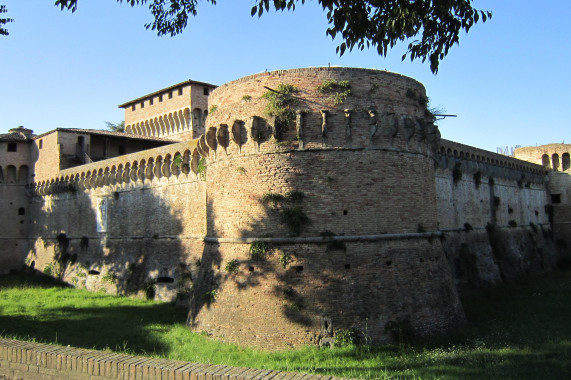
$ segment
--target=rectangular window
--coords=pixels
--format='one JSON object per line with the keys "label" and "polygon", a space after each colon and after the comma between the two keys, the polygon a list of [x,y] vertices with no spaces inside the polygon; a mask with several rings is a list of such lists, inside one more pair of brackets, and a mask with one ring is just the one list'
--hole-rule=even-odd
{"label": "rectangular window", "polygon": [[141,108],[144,108],[144,101],[142,101],[141,104]]}
{"label": "rectangular window", "polygon": [[178,94],[179,96],[183,95],[183,88],[179,88],[181,89],[178,89]]}
{"label": "rectangular window", "polygon": [[161,95],[160,94],[158,98],[160,103],[161,102],[163,101],[163,96]]}
{"label": "rectangular window", "polygon": [[561,203],[561,195],[559,194],[551,194],[551,200],[553,204],[560,203]]}
{"label": "rectangular window", "polygon": [[17,143],[13,142],[9,143],[8,143],[7,147],[7,151],[10,152],[17,152]]}
{"label": "rectangular window", "polygon": [[133,112],[134,111],[136,110],[136,106],[134,103],[131,108]]}
{"label": "rectangular window", "polygon": [[168,97],[170,99],[172,99],[173,95],[172,92],[173,91],[169,92]]}
{"label": "rectangular window", "polygon": [[203,91],[204,95],[208,96],[209,94],[209,88],[205,87],[204,87]]}
{"label": "rectangular window", "polygon": [[153,99],[152,97],[149,101],[149,104],[152,105],[153,105]]}
{"label": "rectangular window", "polygon": [[42,149],[43,147],[43,141],[41,138],[39,141],[39,149]]}

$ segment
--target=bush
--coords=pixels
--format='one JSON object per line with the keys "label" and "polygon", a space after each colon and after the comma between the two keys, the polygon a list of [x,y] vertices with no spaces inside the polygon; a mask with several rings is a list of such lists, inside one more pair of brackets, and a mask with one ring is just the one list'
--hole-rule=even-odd
{"label": "bush", "polygon": [[339,329],[335,331],[335,346],[341,347],[351,345],[359,345],[365,343],[364,334],[360,330],[353,328],[349,329]]}

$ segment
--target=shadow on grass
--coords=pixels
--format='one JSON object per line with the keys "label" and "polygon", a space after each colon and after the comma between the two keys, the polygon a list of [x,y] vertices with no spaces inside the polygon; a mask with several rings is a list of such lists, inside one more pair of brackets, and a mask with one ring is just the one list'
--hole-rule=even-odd
{"label": "shadow on grass", "polygon": [[52,288],[56,287],[67,288],[71,288],[72,286],[64,282],[42,273],[38,271],[28,271],[28,273],[13,274],[0,276],[0,290],[4,290],[15,289],[24,287],[29,288]]}
{"label": "shadow on grass", "polygon": [[[483,295],[464,299],[469,323],[466,327],[448,335],[417,341],[407,345],[394,345],[377,347],[357,346],[319,350],[311,348],[267,354],[245,350],[237,357],[225,344],[198,354],[217,364],[299,371],[334,376],[387,379],[569,379],[571,372],[571,328],[568,317],[571,313],[571,271],[530,278],[514,284],[502,286]],[[177,343],[170,344],[160,334],[185,321],[186,310],[169,304],[113,305],[75,307],[64,303],[57,305],[45,307],[37,314],[22,312],[9,316],[0,310],[0,335],[89,348],[107,348],[138,354],[161,355],[184,351],[178,344],[185,345],[184,350],[197,354],[202,348],[193,346],[186,335],[177,337]],[[58,283],[48,286],[49,281],[39,276],[0,276],[0,291],[21,288],[24,283],[33,283],[32,287],[56,287],[60,299],[70,295]],[[100,298],[118,303],[117,299],[106,295],[85,293],[85,297]],[[196,357],[176,357],[182,360],[196,360]]]}
{"label": "shadow on grass", "polygon": [[[120,305],[116,297],[100,294],[86,294],[79,306],[56,306],[57,301],[45,301],[47,305],[41,307],[37,313],[10,315],[0,312],[0,334],[7,337],[86,348],[121,350],[135,354],[151,354],[162,355],[168,351],[170,347],[161,341],[159,334],[176,324],[183,324],[188,310],[168,303],[149,303],[138,305]],[[18,289],[24,286],[28,288],[67,288],[67,285],[41,274],[32,275],[0,276],[0,290]],[[100,299],[102,303],[115,303],[119,305],[96,306]],[[58,294],[53,298],[64,299],[69,296],[64,293]],[[131,299],[124,298],[129,303],[133,303]],[[49,302],[54,302],[54,306],[49,306]],[[42,300],[38,299],[36,303],[40,304]]]}

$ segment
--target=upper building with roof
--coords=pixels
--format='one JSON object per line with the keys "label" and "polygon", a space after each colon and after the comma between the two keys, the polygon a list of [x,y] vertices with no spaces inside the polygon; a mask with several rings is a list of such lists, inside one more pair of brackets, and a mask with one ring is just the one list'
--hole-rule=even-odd
{"label": "upper building with roof", "polygon": [[165,137],[174,138],[180,141],[195,139],[205,132],[205,122],[208,111],[208,97],[211,91],[218,86],[202,82],[188,80],[121,104],[119,108],[125,109],[125,132],[142,136]]}

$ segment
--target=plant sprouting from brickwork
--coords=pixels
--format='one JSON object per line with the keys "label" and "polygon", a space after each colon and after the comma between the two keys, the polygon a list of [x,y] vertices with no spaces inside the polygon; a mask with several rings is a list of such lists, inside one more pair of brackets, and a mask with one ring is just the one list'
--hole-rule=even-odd
{"label": "plant sprouting from brickwork", "polygon": [[293,207],[291,208],[285,208],[280,211],[280,218],[282,222],[287,226],[290,232],[294,236],[299,236],[307,224],[309,224],[310,220],[301,207]]}
{"label": "plant sprouting from brickwork", "polygon": [[251,259],[255,261],[260,261],[264,260],[268,252],[268,245],[264,242],[260,241],[256,241],[256,242],[251,243],[249,252],[250,254]]}
{"label": "plant sprouting from brickwork", "polygon": [[117,277],[115,274],[111,273],[108,273],[101,277],[102,282],[108,283],[110,284],[114,284],[118,278]]}
{"label": "plant sprouting from brickwork", "polygon": [[278,206],[280,202],[284,201],[285,197],[281,194],[275,193],[265,193],[262,198],[262,202],[266,204],[271,203],[274,208]]}
{"label": "plant sprouting from brickwork", "polygon": [[338,82],[334,80],[325,80],[319,87],[318,85],[317,91],[322,94],[327,94],[329,95],[328,99],[333,102],[334,105],[338,105],[344,103],[347,98],[351,95],[350,83],[346,80],[340,81]]}
{"label": "plant sprouting from brickwork", "polygon": [[206,174],[207,166],[206,160],[204,157],[200,159],[198,163],[197,173],[200,178],[204,179],[206,178]]}
{"label": "plant sprouting from brickwork", "polygon": [[253,98],[249,95],[245,95],[242,97],[242,101],[245,102],[250,102],[252,99]]}
{"label": "plant sprouting from brickwork", "polygon": [[286,268],[291,259],[291,256],[286,252],[282,252],[280,256],[279,261],[281,265],[284,269]]}
{"label": "plant sprouting from brickwork", "polygon": [[238,260],[234,259],[226,263],[225,268],[226,271],[230,274],[235,274],[239,272],[239,264]]}
{"label": "plant sprouting from brickwork", "polygon": [[215,113],[218,108],[218,105],[212,105],[209,109],[209,114],[211,114]]}
{"label": "plant sprouting from brickwork", "polygon": [[215,290],[211,290],[204,293],[203,294],[202,296],[205,302],[208,304],[214,303],[218,294],[217,290],[213,289]]}
{"label": "plant sprouting from brickwork", "polygon": [[285,84],[279,84],[275,90],[270,90],[261,97],[269,102],[268,103],[265,109],[265,114],[275,118],[275,125],[276,137],[279,141],[283,134],[295,119],[295,111],[294,107],[300,103],[299,99],[293,95],[299,93],[299,89],[293,85]]}
{"label": "plant sprouting from brickwork", "polygon": [[146,283],[143,290],[144,290],[145,298],[148,300],[152,300],[155,298],[156,292],[156,283],[155,281],[151,281]]}
{"label": "plant sprouting from brickwork", "polygon": [[173,164],[172,162],[173,167],[180,168],[182,164],[183,160],[182,156],[179,152],[179,154],[176,154],[173,160]]}

